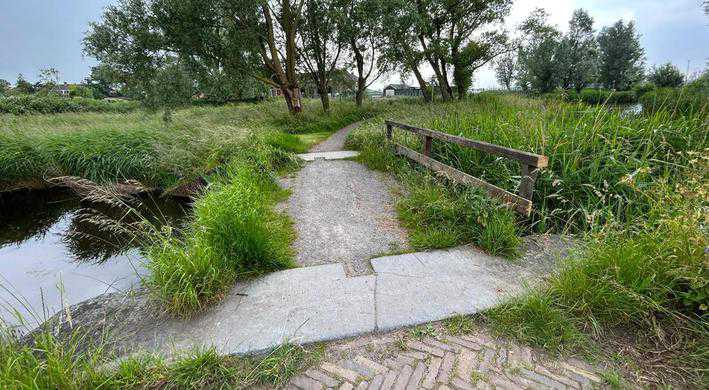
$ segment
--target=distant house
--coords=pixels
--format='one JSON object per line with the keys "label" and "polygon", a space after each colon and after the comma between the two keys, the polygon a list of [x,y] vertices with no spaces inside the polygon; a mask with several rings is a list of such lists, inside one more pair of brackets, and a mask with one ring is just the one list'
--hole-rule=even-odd
{"label": "distant house", "polygon": [[420,88],[412,86],[405,84],[390,84],[384,88],[382,96],[384,97],[407,96],[421,96],[421,92]]}
{"label": "distant house", "polygon": [[70,86],[69,84],[65,82],[65,83],[61,85],[57,85],[52,88],[51,93],[57,94],[58,95],[62,97],[70,97]]}

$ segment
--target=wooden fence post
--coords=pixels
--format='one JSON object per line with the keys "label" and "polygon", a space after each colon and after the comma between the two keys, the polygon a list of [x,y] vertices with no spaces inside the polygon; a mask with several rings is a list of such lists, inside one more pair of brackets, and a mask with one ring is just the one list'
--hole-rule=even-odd
{"label": "wooden fence post", "polygon": [[428,136],[424,136],[423,139],[423,154],[426,156],[430,156],[431,150],[432,141],[432,137]]}
{"label": "wooden fence post", "polygon": [[538,174],[536,167],[525,164],[521,164],[522,169],[520,186],[518,194],[525,199],[532,200],[533,192],[535,184],[536,179]]}
{"label": "wooden fence post", "polygon": [[386,126],[386,136],[389,141],[391,141],[393,136],[393,128],[391,124],[387,123]]}

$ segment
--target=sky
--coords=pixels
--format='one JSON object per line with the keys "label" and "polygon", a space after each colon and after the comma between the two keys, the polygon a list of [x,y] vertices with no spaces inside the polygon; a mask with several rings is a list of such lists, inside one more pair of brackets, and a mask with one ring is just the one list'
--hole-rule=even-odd
{"label": "sky", "polygon": [[[78,82],[84,79],[95,62],[92,58],[85,57],[82,52],[82,40],[90,22],[99,20],[105,6],[116,2],[116,0],[0,0],[0,79],[5,79],[13,83],[21,72],[29,81],[36,81],[40,68],[53,67],[59,69],[61,81]],[[694,72],[703,70],[709,60],[709,18],[702,12],[700,0],[516,0],[505,25],[508,30],[512,30],[536,7],[546,8],[550,15],[550,22],[565,31],[573,10],[579,8],[585,8],[595,20],[597,29],[612,24],[619,19],[634,20],[641,35],[641,43],[646,51],[647,65],[671,62],[684,71]],[[476,74],[474,84],[475,88],[494,88],[498,86],[492,68],[486,67]],[[374,87],[380,87],[389,82],[397,82],[401,79],[400,75],[394,74],[380,80]]]}

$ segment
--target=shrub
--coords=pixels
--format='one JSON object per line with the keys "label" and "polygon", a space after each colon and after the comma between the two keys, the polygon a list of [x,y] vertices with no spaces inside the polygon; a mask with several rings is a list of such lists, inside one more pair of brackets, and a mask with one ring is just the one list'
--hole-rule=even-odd
{"label": "shrub", "polygon": [[643,82],[635,85],[632,89],[638,99],[639,99],[644,95],[649,92],[655,91],[656,87],[653,83],[647,82]]}
{"label": "shrub", "polygon": [[643,107],[644,112],[651,114],[661,111],[665,111],[670,113],[674,116],[679,115],[691,116],[692,115],[705,115],[709,109],[709,94],[700,92],[696,89],[687,87],[677,89],[661,88],[645,94],[640,100]]}
{"label": "shrub", "polygon": [[678,68],[670,63],[667,63],[658,67],[653,67],[648,76],[648,80],[660,88],[675,88],[680,86],[684,83],[685,77]]}
{"label": "shrub", "polygon": [[579,96],[579,100],[591,105],[606,104],[629,104],[637,102],[636,94],[632,91],[613,91],[597,89],[583,89]]}
{"label": "shrub", "polygon": [[68,112],[109,112],[122,113],[137,109],[140,103],[133,101],[127,101],[111,102],[80,97],[70,99],[51,96],[43,96],[25,95],[23,96],[13,96],[0,98],[0,113],[6,113],[18,115],[29,114],[54,114]]}

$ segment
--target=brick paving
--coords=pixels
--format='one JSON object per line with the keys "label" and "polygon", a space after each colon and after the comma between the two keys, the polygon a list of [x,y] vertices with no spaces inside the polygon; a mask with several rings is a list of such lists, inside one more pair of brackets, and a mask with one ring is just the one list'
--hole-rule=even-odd
{"label": "brick paving", "polygon": [[604,387],[600,374],[603,370],[576,359],[555,359],[542,352],[536,351],[509,341],[494,338],[481,329],[467,334],[454,335],[439,323],[417,328],[361,337],[328,345],[323,359],[320,364],[293,378],[288,385],[287,389],[365,389],[369,390],[448,389],[583,389]]}

